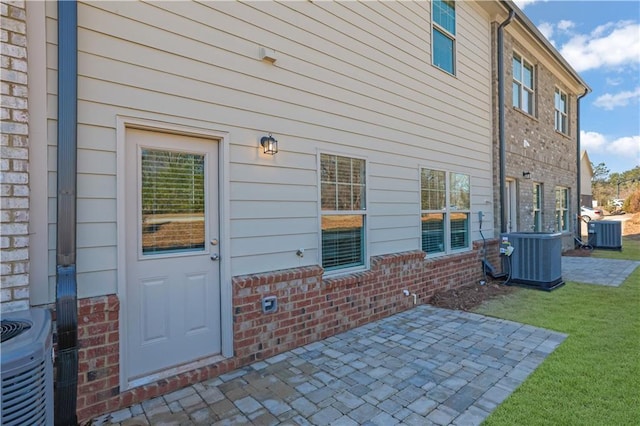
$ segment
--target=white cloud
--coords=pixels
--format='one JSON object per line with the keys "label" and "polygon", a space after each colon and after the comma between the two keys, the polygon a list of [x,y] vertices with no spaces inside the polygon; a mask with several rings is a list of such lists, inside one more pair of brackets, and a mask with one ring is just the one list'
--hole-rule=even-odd
{"label": "white cloud", "polygon": [[[609,151],[618,155],[626,157],[634,157],[638,160],[640,160],[640,139],[640,135],[637,136],[625,137],[617,139],[610,143],[608,147]],[[639,165],[640,161],[637,161]]]}
{"label": "white cloud", "polygon": [[620,92],[616,94],[609,94],[609,93],[599,96],[593,103],[595,106],[600,107],[606,110],[611,110],[617,107],[622,107],[626,106],[631,102],[636,101],[640,99],[640,87],[638,87],[633,91],[626,91]]}
{"label": "white cloud", "polygon": [[565,32],[575,27],[575,23],[571,21],[567,20],[560,20],[557,25],[558,29]]}
{"label": "white cloud", "polygon": [[561,47],[560,52],[575,69],[579,72],[602,67],[614,67],[631,64],[640,65],[640,24],[630,21],[620,21],[599,26],[587,35],[577,34]]}
{"label": "white cloud", "polygon": [[543,34],[550,42],[554,32],[554,25],[551,23],[545,22],[541,22],[537,27],[542,34]]}
{"label": "white cloud", "polygon": [[580,141],[581,149],[585,149],[588,151],[598,152],[602,151],[607,142],[605,136],[601,134],[596,132],[592,132],[580,131]]}
{"label": "white cloud", "polygon": [[603,153],[621,157],[626,159],[631,158],[635,158],[636,163],[640,165],[640,135],[619,138],[612,141],[608,141],[605,135],[596,132],[580,131],[581,148],[594,153]]}
{"label": "white cloud", "polygon": [[617,86],[623,83],[623,79],[618,77],[619,78],[615,78],[607,77],[606,80],[606,84],[612,86]]}
{"label": "white cloud", "polygon": [[536,2],[538,0],[514,0],[514,3],[521,9],[523,9],[528,5]]}

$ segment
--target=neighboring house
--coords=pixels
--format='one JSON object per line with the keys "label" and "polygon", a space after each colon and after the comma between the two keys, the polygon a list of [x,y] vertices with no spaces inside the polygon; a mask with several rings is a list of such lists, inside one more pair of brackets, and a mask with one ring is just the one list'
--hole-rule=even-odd
{"label": "neighboring house", "polygon": [[494,150],[494,185],[498,190],[494,201],[496,205],[496,228],[503,232],[562,232],[563,249],[574,248],[573,234],[576,229],[579,210],[580,178],[578,168],[580,163],[579,134],[579,99],[590,92],[590,88],[525,16],[520,11],[513,18],[494,23],[496,64],[502,63],[502,93],[500,89],[500,68],[494,73],[495,137],[498,142]]}
{"label": "neighboring house", "polygon": [[586,150],[582,150],[580,158],[580,188],[581,196],[579,205],[581,206],[593,207],[592,179],[593,177],[593,169],[588,155]]}
{"label": "neighboring house", "polygon": [[[3,3],[2,13],[11,47],[3,50],[3,107],[3,164],[2,311],[59,305],[58,328],[77,311],[78,345],[57,353],[60,373],[60,356],[78,357],[77,411],[80,421],[135,403],[412,307],[414,298],[403,295],[405,288],[424,304],[436,291],[477,282],[482,278],[483,235],[488,239],[486,254],[497,262],[497,239],[494,164],[494,101],[492,52],[498,26],[515,6],[510,2],[151,2],[78,2],[62,2]],[[556,158],[557,144],[576,150],[576,96],[584,86],[519,11],[517,21],[508,26],[505,61],[510,66],[514,50],[535,65],[534,114],[507,108],[509,134],[528,138],[531,151],[508,149],[507,174],[521,183],[521,171],[531,171],[531,181],[545,184],[545,208],[554,206],[553,191],[575,188],[576,171],[569,155]],[[555,86],[568,96],[567,134],[545,128],[554,105],[547,98]],[[60,303],[60,288],[71,289],[77,303]],[[552,209],[543,222],[545,231],[554,223]],[[534,190],[521,187],[524,206]],[[75,391],[74,382],[56,392]]]}

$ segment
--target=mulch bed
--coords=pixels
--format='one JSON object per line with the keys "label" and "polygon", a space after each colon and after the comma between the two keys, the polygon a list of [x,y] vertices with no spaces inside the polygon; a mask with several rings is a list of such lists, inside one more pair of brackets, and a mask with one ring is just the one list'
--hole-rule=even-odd
{"label": "mulch bed", "polygon": [[589,257],[591,256],[592,250],[588,250],[577,248],[578,249],[568,250],[562,253],[562,256],[577,257]]}
{"label": "mulch bed", "polygon": [[429,302],[433,306],[450,309],[466,311],[470,311],[484,302],[484,301],[498,297],[504,296],[516,291],[516,287],[509,286],[502,284],[502,281],[490,280],[485,285],[473,284],[450,290],[436,292]]}

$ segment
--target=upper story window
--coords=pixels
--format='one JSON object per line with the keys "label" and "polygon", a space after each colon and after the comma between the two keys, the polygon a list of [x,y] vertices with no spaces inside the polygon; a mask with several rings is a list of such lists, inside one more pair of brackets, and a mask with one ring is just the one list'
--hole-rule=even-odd
{"label": "upper story window", "polygon": [[534,88],[534,66],[518,54],[514,54],[513,59],[513,106],[518,108],[531,115],[534,115],[534,97],[535,93]]}
{"label": "upper story window", "polygon": [[322,266],[328,271],[347,269],[352,268],[357,269],[365,266],[366,177],[365,160],[355,158],[326,154],[320,154],[321,183],[321,240]]}
{"label": "upper story window", "polygon": [[456,21],[455,2],[451,0],[432,0],[432,61],[435,66],[451,74],[455,74],[455,47]]}
{"label": "upper story window", "polygon": [[421,216],[422,250],[429,255],[451,252],[457,250],[469,249],[470,245],[470,176],[464,174],[428,169],[421,169]]}
{"label": "upper story window", "polygon": [[556,195],[555,204],[556,202],[556,231],[569,231],[569,209],[568,211],[569,192],[567,188],[557,187],[555,191]]}
{"label": "upper story window", "polygon": [[564,134],[568,134],[568,98],[567,94],[556,87],[555,92],[555,102],[554,100],[555,108],[555,118],[554,125],[556,130]]}

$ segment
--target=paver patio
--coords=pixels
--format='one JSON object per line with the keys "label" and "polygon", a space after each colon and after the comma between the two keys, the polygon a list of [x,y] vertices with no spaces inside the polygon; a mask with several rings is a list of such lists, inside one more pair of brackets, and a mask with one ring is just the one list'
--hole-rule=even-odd
{"label": "paver patio", "polygon": [[582,283],[617,287],[621,285],[632,272],[640,265],[640,261],[587,257],[570,257],[562,256],[562,275],[564,279]]}
{"label": "paver patio", "polygon": [[513,322],[460,311],[454,311],[422,305],[410,310],[242,368],[221,376],[95,419],[93,424],[150,425],[249,425],[386,425],[473,425],[481,423],[494,409],[516,389],[565,338],[563,334]]}

